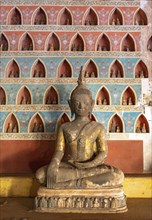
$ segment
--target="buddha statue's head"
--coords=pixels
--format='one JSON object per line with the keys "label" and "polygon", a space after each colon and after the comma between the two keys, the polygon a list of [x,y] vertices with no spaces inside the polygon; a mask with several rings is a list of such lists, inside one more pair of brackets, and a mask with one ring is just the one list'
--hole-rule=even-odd
{"label": "buddha statue's head", "polygon": [[75,88],[71,94],[71,95],[69,102],[68,100],[71,111],[73,117],[74,113],[77,116],[90,116],[92,114],[92,110],[94,105],[94,100],[92,99],[92,95],[90,91],[87,89],[85,80],[83,68],[82,70],[82,67],[78,78],[78,84],[76,88]]}

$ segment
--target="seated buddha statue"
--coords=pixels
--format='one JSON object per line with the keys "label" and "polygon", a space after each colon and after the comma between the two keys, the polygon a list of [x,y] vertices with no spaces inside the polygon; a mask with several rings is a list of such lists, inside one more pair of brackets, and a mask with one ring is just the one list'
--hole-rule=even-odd
{"label": "seated buddha statue", "polygon": [[36,177],[40,183],[48,188],[52,189],[61,188],[89,188],[95,186],[106,186],[110,187],[121,185],[124,177],[123,172],[112,166],[105,164],[104,162],[107,156],[108,150],[105,131],[104,126],[98,122],[92,121],[89,118],[92,112],[94,104],[91,92],[87,88],[85,84],[85,78],[84,76],[85,72],[81,70],[78,80],[78,86],[74,89],[68,102],[71,110],[72,117],[75,116],[75,118],[73,121],[62,124],[59,129],[57,135],[56,146],[54,154],[49,165],[39,168],[36,173]]}

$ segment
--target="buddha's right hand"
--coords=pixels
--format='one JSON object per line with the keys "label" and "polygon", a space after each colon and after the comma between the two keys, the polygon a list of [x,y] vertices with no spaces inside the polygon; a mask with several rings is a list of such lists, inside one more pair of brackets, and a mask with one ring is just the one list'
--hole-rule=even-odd
{"label": "buddha's right hand", "polygon": [[58,170],[58,167],[56,163],[54,162],[53,162],[48,166],[47,173],[47,188],[54,188],[54,186],[56,182]]}

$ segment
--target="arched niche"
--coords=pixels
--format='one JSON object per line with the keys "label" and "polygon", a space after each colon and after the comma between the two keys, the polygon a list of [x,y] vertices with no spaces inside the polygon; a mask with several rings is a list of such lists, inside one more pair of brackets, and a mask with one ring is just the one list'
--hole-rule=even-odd
{"label": "arched niche", "polygon": [[98,25],[98,18],[96,12],[91,8],[89,8],[86,12],[83,19],[83,25]]}
{"label": "arched niche", "polygon": [[94,115],[95,114],[91,114],[91,116],[89,116],[90,121],[97,121]]}
{"label": "arched niche", "polygon": [[112,133],[119,133],[123,132],[123,123],[120,117],[116,114],[115,115],[114,114],[110,120],[109,125],[109,132]]}
{"label": "arched niche", "polygon": [[51,34],[48,38],[47,45],[47,49],[45,50],[50,51],[56,51],[60,50],[60,44],[59,39],[56,34],[52,33]]}
{"label": "arched niche", "polygon": [[17,97],[17,104],[20,105],[27,105],[31,104],[31,94],[29,90],[26,86],[23,86],[19,91]]}
{"label": "arched niche", "polygon": [[20,49],[23,51],[32,51],[33,49],[33,43],[32,39],[28,33],[26,33],[21,37],[20,44]]}
{"label": "arched niche", "polygon": [[0,51],[8,51],[8,41],[4,34],[2,32],[0,35]]}
{"label": "arched niche", "polygon": [[121,46],[121,51],[126,51],[124,52],[131,51],[135,51],[135,43],[133,39],[134,38],[130,36],[132,35],[128,34],[123,38]]}
{"label": "arched niche", "polygon": [[143,61],[141,59],[136,66],[135,69],[135,78],[148,78],[148,71],[147,67]]}
{"label": "arched niche", "polygon": [[72,75],[72,69],[70,64],[66,59],[64,60],[59,64],[58,71],[58,77],[60,78],[71,77]]}
{"label": "arched niche", "polygon": [[70,11],[66,8],[62,9],[59,13],[58,18],[58,24],[61,25],[72,25],[72,16]]}
{"label": "arched niche", "polygon": [[112,65],[111,64],[110,71],[110,78],[123,78],[124,76],[124,72],[122,64],[117,60],[116,59]]}
{"label": "arched niche", "polygon": [[44,132],[44,123],[41,117],[37,112],[32,118],[29,124],[29,132],[32,133],[39,133]]}
{"label": "arched niche", "polygon": [[47,23],[47,17],[45,12],[44,9],[40,8],[36,10],[33,17],[33,24],[36,25],[46,25]]}
{"label": "arched niche", "polygon": [[95,63],[93,62],[95,61],[89,60],[85,65],[84,67],[85,75],[86,78],[90,78],[88,77],[94,78],[98,76],[98,71]]}
{"label": "arched niche", "polygon": [[55,105],[59,103],[58,93],[57,92],[54,87],[51,86],[49,89],[47,89],[45,96],[45,101],[44,99],[45,104],[49,105],[53,104],[51,105]]}
{"label": "arched niche", "polygon": [[84,51],[84,42],[81,36],[79,35],[81,34],[76,34],[72,39],[71,44],[70,42],[71,47],[71,51]]}
{"label": "arched niche", "polygon": [[148,41],[147,46],[147,50],[151,52],[152,52],[152,36],[151,36]]}
{"label": "arched niche", "polygon": [[57,130],[57,133],[61,125],[67,122],[70,122],[69,116],[65,113],[63,113],[59,118],[57,122],[56,132]]}
{"label": "arched niche", "polygon": [[122,25],[123,24],[123,20],[122,13],[120,12],[121,11],[116,8],[112,13],[109,20],[109,24],[112,25]]}
{"label": "arched niche", "polygon": [[19,78],[20,74],[20,70],[18,65],[16,61],[15,60],[11,60],[8,64],[6,70],[6,78]]}
{"label": "arched niche", "polygon": [[5,119],[4,128],[4,133],[18,133],[19,131],[19,125],[18,121],[16,117],[13,113],[10,113],[6,120]]}
{"label": "arched niche", "polygon": [[147,17],[145,13],[142,9],[140,9],[135,13],[134,20],[134,25],[147,25],[148,21],[147,23]]}
{"label": "arched niche", "polygon": [[135,105],[136,103],[136,99],[135,94],[131,87],[127,87],[129,88],[126,88],[122,95],[122,97],[121,104],[124,105]]}
{"label": "arched niche", "polygon": [[101,34],[103,35],[98,39],[97,44],[96,50],[99,51],[110,51],[110,42],[108,38],[105,34]]}
{"label": "arched niche", "polygon": [[22,19],[21,14],[19,10],[20,9],[14,8],[13,8],[8,15],[7,24],[10,25],[21,25],[22,23]]}
{"label": "arched niche", "polygon": [[6,94],[3,88],[0,86],[0,105],[6,105]]}
{"label": "arched niche", "polygon": [[44,64],[38,59],[34,64],[32,68],[32,77],[38,78],[42,78],[46,77],[46,72]]}
{"label": "arched niche", "polygon": [[106,88],[104,87],[102,87],[99,91],[97,95],[96,102],[97,105],[109,105],[110,103],[110,97],[108,92]]}
{"label": "arched niche", "polygon": [[135,127],[134,128],[136,133],[149,133],[150,132],[149,125],[149,124],[146,118],[142,113],[140,116],[139,115],[135,123]]}

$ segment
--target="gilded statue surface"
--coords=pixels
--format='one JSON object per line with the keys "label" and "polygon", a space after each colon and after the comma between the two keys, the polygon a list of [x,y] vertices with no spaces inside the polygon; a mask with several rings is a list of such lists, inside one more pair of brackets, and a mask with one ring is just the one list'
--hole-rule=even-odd
{"label": "gilded statue surface", "polygon": [[85,84],[84,70],[81,70],[78,80],[78,86],[74,89],[68,102],[71,110],[71,114],[75,117],[73,121],[62,124],[59,129],[57,135],[56,145],[55,152],[49,165],[42,167],[36,172],[36,176],[40,183],[46,187],[51,189],[62,188],[74,188],[109,187],[120,186],[124,178],[123,172],[115,167],[105,164],[104,162],[107,156],[108,151],[108,147],[106,139],[106,135],[105,130],[103,125],[95,121],[91,121],[89,117],[91,114],[93,109],[94,103],[91,92],[87,88]]}

